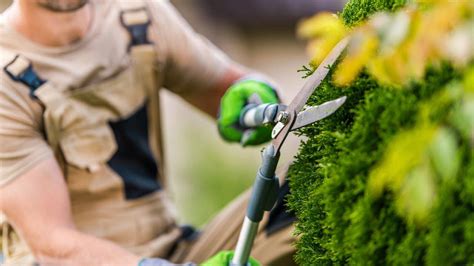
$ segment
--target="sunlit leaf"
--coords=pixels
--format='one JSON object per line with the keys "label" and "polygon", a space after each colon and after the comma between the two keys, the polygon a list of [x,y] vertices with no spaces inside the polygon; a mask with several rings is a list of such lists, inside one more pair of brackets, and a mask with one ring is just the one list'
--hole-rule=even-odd
{"label": "sunlit leaf", "polygon": [[336,35],[343,36],[346,32],[345,26],[339,18],[335,14],[327,12],[322,12],[308,19],[303,21],[298,25],[297,30],[297,35],[301,38],[307,39],[316,37],[320,36],[331,35]]}
{"label": "sunlit leaf", "polygon": [[404,183],[401,187],[396,200],[396,205],[399,212],[403,216],[409,221],[416,224],[426,224],[428,218],[435,201],[436,187],[434,180],[434,176],[427,162],[425,162],[412,170],[407,176]]}
{"label": "sunlit leaf", "polygon": [[363,68],[367,63],[374,55],[378,47],[379,42],[377,38],[373,35],[365,36],[361,34],[355,34],[350,43],[348,49],[348,53],[347,55],[338,66],[335,74],[333,80],[336,84],[341,86],[346,85],[351,82],[356,78]]}
{"label": "sunlit leaf", "polygon": [[460,165],[460,155],[457,149],[457,140],[453,132],[445,128],[443,128],[438,131],[436,136],[430,148],[430,155],[432,160],[432,164],[434,168],[443,180],[448,181],[452,181],[456,176],[458,172]]}
{"label": "sunlit leaf", "polygon": [[312,58],[310,62],[310,66],[316,67],[320,64],[329,53],[332,49],[339,41],[341,39],[333,38],[322,38],[318,39],[311,40],[307,47],[308,52]]}
{"label": "sunlit leaf", "polygon": [[437,131],[436,127],[432,125],[424,125],[398,134],[389,145],[379,165],[378,165],[371,171],[368,184],[369,194],[375,197],[379,197],[382,193],[384,189],[388,188],[394,191],[399,191],[405,182],[407,175],[425,159],[427,150],[431,143]]}
{"label": "sunlit leaf", "polygon": [[466,65],[469,61],[470,58],[473,58],[474,48],[474,19],[459,28],[448,34],[446,39],[440,44],[440,48],[444,56],[448,58],[458,65]]}

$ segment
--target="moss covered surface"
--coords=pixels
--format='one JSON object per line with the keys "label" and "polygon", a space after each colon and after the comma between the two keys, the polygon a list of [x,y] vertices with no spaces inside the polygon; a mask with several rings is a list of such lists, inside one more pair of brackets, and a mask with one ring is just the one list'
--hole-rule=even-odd
{"label": "moss covered surface", "polygon": [[[460,134],[449,113],[457,104],[437,105],[430,109],[430,120],[452,129],[456,136],[461,162],[455,178],[450,182],[438,181],[436,188],[437,197],[426,224],[416,224],[404,218],[397,210],[395,196],[391,191],[385,191],[381,197],[375,199],[367,194],[367,184],[371,170],[380,162],[391,142],[400,132],[411,129],[421,123],[419,114],[422,105],[440,96],[448,85],[461,79],[463,74],[446,65],[431,68],[422,81],[412,82],[403,89],[380,85],[364,72],[350,87],[336,88],[328,78],[316,91],[308,103],[313,105],[345,95],[349,97],[345,105],[332,116],[309,127],[302,129],[299,133],[308,138],[302,145],[289,174],[291,193],[287,204],[296,212],[298,219],[296,232],[300,237],[297,246],[298,252],[295,260],[301,265],[339,265],[343,264],[362,265],[411,265],[415,264],[440,265],[474,264],[474,168],[473,153],[469,138]],[[397,9],[406,1],[396,0],[380,0],[376,1],[354,0],[348,3],[341,16],[347,25],[354,25],[376,11]]]}

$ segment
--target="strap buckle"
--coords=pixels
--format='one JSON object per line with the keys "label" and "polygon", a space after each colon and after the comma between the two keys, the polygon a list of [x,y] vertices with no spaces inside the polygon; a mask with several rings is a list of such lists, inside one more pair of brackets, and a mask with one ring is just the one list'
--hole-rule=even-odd
{"label": "strap buckle", "polygon": [[152,43],[148,38],[148,28],[151,23],[151,20],[147,10],[144,6],[139,8],[137,8],[126,10],[121,11],[120,18],[121,24],[126,28],[130,35],[131,41],[129,45],[129,50],[132,46],[152,44]]}
{"label": "strap buckle", "polygon": [[42,79],[41,79],[34,70],[31,62],[25,58],[19,55],[17,55],[13,60],[4,67],[4,72],[13,80],[21,83],[29,87],[30,91],[30,96],[35,99],[36,99],[34,92],[47,81]]}

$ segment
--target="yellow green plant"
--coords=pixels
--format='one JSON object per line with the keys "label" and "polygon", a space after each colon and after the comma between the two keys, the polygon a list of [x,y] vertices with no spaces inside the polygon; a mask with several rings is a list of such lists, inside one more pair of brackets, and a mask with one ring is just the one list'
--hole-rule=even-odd
{"label": "yellow green plant", "polygon": [[473,1],[350,0],[338,17],[328,14],[314,17],[300,25],[299,35],[310,40],[309,49],[313,59],[304,70],[308,76],[331,49],[332,44],[350,34],[352,39],[346,53],[337,65],[331,67],[330,75],[315,92],[308,103],[313,105],[345,95],[348,99],[340,110],[326,119],[299,131],[305,138],[289,174],[291,192],[287,202],[298,218],[295,231],[300,237],[297,244],[297,262],[306,265],[469,265],[474,263],[474,115]]}
{"label": "yellow green plant", "polygon": [[447,61],[458,67],[465,67],[474,56],[474,21],[473,17],[474,9],[474,2],[469,0],[452,1],[448,0],[440,0],[438,1],[423,1],[423,9],[416,4],[409,5],[394,14],[383,12],[374,15],[367,21],[353,28],[345,27],[342,21],[335,16],[328,13],[319,14],[301,23],[299,27],[299,36],[309,40],[308,50],[313,58],[311,65],[316,67],[335,45],[340,40],[347,35],[352,36],[346,55],[339,65],[333,78],[336,85],[343,86],[353,81],[364,68],[381,83],[402,85],[414,79],[423,78],[427,66]]}

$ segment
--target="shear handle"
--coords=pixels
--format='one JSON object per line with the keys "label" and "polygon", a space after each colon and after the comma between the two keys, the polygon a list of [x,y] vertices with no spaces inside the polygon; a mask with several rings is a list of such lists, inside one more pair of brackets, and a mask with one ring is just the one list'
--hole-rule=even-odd
{"label": "shear handle", "polygon": [[240,117],[239,123],[241,127],[246,129],[251,128],[255,128],[267,124],[271,124],[275,123],[276,117],[279,112],[286,109],[286,105],[280,104],[248,104],[242,111]]}

